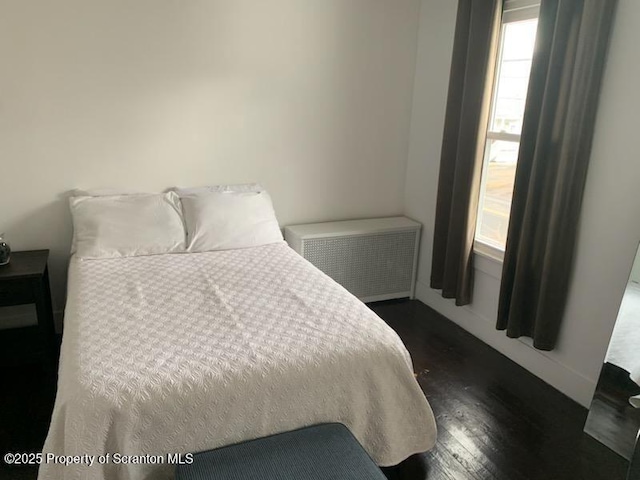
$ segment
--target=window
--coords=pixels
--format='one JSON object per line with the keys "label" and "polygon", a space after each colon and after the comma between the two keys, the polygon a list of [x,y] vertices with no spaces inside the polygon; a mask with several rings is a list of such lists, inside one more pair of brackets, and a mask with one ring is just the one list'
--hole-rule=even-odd
{"label": "window", "polygon": [[491,105],[491,111],[486,138],[476,234],[476,246],[501,256],[505,248],[522,125],[538,20],[539,0],[505,0]]}

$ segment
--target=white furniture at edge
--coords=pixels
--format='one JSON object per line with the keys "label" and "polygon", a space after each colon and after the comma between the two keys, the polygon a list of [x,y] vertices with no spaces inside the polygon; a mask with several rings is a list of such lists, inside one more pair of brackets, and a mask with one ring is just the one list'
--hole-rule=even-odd
{"label": "white furniture at edge", "polygon": [[285,240],[298,253],[364,302],[369,302],[408,297],[414,297],[418,253],[421,224],[405,217],[381,218],[308,224],[285,227]]}

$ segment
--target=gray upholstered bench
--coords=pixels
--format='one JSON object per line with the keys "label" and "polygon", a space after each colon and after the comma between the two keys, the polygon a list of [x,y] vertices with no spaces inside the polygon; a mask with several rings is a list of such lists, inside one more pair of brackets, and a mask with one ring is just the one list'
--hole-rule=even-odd
{"label": "gray upholstered bench", "polygon": [[176,480],[335,480],[386,480],[385,476],[346,427],[340,424],[322,424],[225,447],[195,454],[191,465],[179,465],[176,470]]}

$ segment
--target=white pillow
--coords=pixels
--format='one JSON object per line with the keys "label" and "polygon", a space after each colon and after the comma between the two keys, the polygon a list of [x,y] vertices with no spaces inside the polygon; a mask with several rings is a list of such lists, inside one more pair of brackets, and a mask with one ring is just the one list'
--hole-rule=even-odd
{"label": "white pillow", "polygon": [[184,225],[181,213],[180,200],[174,192],[160,194],[121,195],[92,197],[87,196],[73,197],[69,200],[73,220],[75,253],[80,258],[104,258],[159,254],[184,251],[186,246]]}
{"label": "white pillow", "polygon": [[232,193],[236,194],[253,193],[264,191],[264,189],[260,184],[254,183],[247,184],[223,185],[216,185],[199,187],[183,188],[177,187],[173,189],[180,197],[188,196],[201,195],[211,193]]}
{"label": "white pillow", "polygon": [[284,241],[275,214],[270,197],[266,191],[255,193],[248,193],[233,195],[220,192],[182,197],[182,204],[187,232],[188,248],[189,252],[198,252],[244,248],[257,246]]}
{"label": "white pillow", "polygon": [[[94,197],[110,196],[123,195],[136,195],[143,194],[143,192],[133,190],[110,188],[97,188],[93,189],[74,189],[71,194],[72,197],[81,197],[85,196]],[[71,253],[73,254],[76,250],[76,243],[75,234],[72,240]]]}

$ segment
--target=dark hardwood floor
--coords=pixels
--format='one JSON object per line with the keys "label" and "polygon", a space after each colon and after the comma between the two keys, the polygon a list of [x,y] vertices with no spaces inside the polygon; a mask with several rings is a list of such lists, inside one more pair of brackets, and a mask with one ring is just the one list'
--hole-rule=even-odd
{"label": "dark hardwood floor", "polygon": [[372,308],[396,330],[411,353],[418,380],[432,407],[438,424],[438,443],[432,451],[401,466],[401,470],[410,469],[410,475],[395,476],[401,478],[445,480],[489,479],[494,480],[625,480],[628,462],[581,431],[588,411],[431,309],[418,301],[376,303]]}
{"label": "dark hardwood floor", "polygon": [[[371,307],[394,328],[403,339],[412,355],[419,382],[431,404],[438,423],[439,437],[436,447],[426,454],[414,457],[397,468],[386,469],[385,473],[392,479],[475,480],[624,480],[627,466],[626,461],[582,432],[587,411],[543,382],[418,301],[396,301],[375,304]],[[42,446],[46,434],[56,387],[37,364],[26,365],[4,365],[0,367],[0,452],[15,451],[38,451]],[[36,468],[10,467],[0,461],[0,479],[33,479],[36,475]]]}
{"label": "dark hardwood floor", "polygon": [[[47,433],[55,396],[55,381],[50,371],[46,373],[41,364],[34,360],[27,363],[21,363],[17,362],[5,363],[0,367],[0,453],[3,458],[6,452],[36,452],[41,450]],[[20,480],[35,479],[37,475],[37,466],[9,466],[0,458],[0,480]]]}

